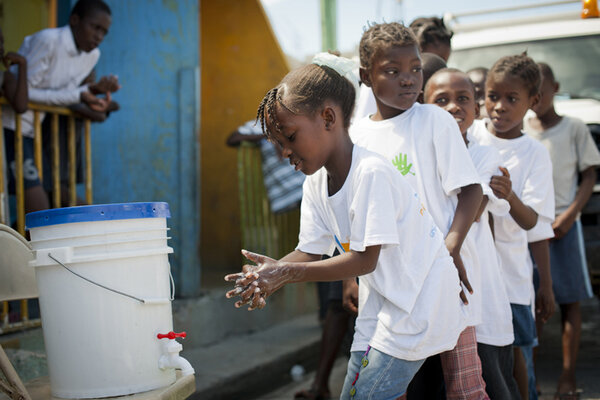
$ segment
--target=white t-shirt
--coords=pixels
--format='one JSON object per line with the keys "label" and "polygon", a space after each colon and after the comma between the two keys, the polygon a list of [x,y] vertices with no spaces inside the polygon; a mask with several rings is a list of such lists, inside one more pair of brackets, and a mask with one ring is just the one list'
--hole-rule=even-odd
{"label": "white t-shirt", "polygon": [[331,254],[337,241],[340,252],[347,250],[364,251],[368,246],[382,245],[375,271],[359,277],[359,309],[351,351],[366,351],[368,344],[393,357],[408,360],[417,360],[454,348],[459,335],[466,325],[464,310],[458,295],[460,288],[455,268],[444,244],[443,236],[409,184],[380,156],[355,145],[350,171],[341,189],[332,196],[328,195],[326,170],[322,169],[307,178],[304,184],[298,250],[313,254]]}
{"label": "white t-shirt", "polygon": [[[553,220],[554,216],[554,197],[552,181],[552,166],[548,152],[540,143],[525,134],[515,139],[503,139],[495,136],[487,130],[485,126],[486,120],[475,121],[469,129],[468,136],[474,138],[478,143],[495,147],[499,152],[502,160],[502,164],[509,172],[513,191],[525,205],[529,206],[538,214],[538,218]],[[494,217],[494,228],[496,248],[500,256],[503,273],[510,302],[516,304],[527,305],[531,304],[532,280],[532,266],[528,249],[528,240],[526,231],[519,226],[509,214],[503,217]]]}
{"label": "white t-shirt", "polygon": [[377,106],[376,101],[371,88],[363,84],[360,87],[359,92],[354,111],[353,118],[356,121],[373,114],[377,111]]}
{"label": "white t-shirt", "polygon": [[480,175],[484,195],[488,196],[488,202],[479,222],[474,222],[469,233],[474,239],[477,249],[475,258],[479,265],[481,273],[482,313],[482,323],[476,326],[477,342],[495,346],[505,346],[513,343],[514,339],[512,320],[512,313],[501,270],[499,257],[497,253],[489,222],[489,212],[498,216],[504,216],[508,214],[510,207],[507,201],[496,197],[489,186],[490,177],[500,173],[498,168],[501,164],[500,156],[497,150],[490,146],[482,146],[471,140],[468,145],[468,149],[474,164]]}
{"label": "white t-shirt", "polygon": [[[415,103],[412,107],[396,117],[381,121],[374,121],[367,117],[354,121],[350,129],[351,138],[357,144],[382,155],[391,162],[401,174],[405,176],[422,201],[445,237],[448,232],[454,218],[457,202],[457,196],[461,187],[480,183],[479,177],[472,162],[457,124],[449,113],[435,105]],[[477,250],[468,234],[461,249],[461,257],[467,271],[468,278],[474,290],[474,298],[465,290],[470,304],[469,311],[471,315],[469,326],[477,325],[481,321],[479,301],[480,287],[479,272],[471,261],[473,252]]]}
{"label": "white t-shirt", "polygon": [[533,129],[525,118],[524,129],[528,135],[541,142],[549,152],[553,167],[553,180],[555,195],[556,216],[563,213],[575,199],[578,181],[577,174],[591,166],[600,165],[600,154],[588,128],[583,121],[575,118],[564,116],[558,124],[544,131],[540,131]]}

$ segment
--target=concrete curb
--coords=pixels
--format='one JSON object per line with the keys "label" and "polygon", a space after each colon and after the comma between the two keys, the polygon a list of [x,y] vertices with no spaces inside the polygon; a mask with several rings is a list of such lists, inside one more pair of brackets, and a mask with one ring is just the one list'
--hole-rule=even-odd
{"label": "concrete curb", "polygon": [[295,364],[301,364],[308,370],[315,369],[318,357],[321,331],[316,314],[308,314],[254,333],[227,338],[216,344],[204,347],[184,350],[182,354],[196,369],[196,393],[189,399],[248,399],[269,391],[291,381],[289,370]]}

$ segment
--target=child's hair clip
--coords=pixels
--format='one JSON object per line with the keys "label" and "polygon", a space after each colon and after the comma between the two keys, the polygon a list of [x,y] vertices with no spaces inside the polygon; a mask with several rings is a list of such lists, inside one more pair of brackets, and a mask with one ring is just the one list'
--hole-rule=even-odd
{"label": "child's hair clip", "polygon": [[349,80],[355,89],[356,96],[358,96],[359,90],[359,80],[355,71],[359,68],[358,67],[355,62],[350,59],[325,52],[321,52],[316,54],[312,59],[312,63],[321,66],[326,66],[333,69],[343,77]]}

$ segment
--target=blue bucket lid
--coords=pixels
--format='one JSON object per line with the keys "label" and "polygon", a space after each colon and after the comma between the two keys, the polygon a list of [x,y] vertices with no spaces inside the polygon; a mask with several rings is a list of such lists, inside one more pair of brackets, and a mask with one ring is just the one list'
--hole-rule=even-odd
{"label": "blue bucket lid", "polygon": [[34,212],[26,214],[26,225],[27,229],[68,223],[100,221],[145,218],[170,218],[170,212],[168,203],[164,202],[140,202],[138,203],[125,203],[81,206],[51,209]]}

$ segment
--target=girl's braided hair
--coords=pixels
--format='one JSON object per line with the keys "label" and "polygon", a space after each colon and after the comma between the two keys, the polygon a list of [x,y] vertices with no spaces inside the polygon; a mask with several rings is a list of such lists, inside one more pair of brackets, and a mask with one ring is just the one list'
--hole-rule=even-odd
{"label": "girl's braided hair", "polygon": [[379,50],[393,46],[398,46],[417,45],[417,39],[411,30],[400,23],[394,22],[390,23],[371,24],[363,34],[359,46],[359,52],[361,67],[369,69],[372,63],[373,58]]}
{"label": "girl's braided hair", "polygon": [[436,17],[423,17],[415,19],[410,25],[410,28],[415,34],[417,38],[419,46],[422,50],[428,44],[442,43],[450,46],[453,32],[445,26],[443,19]]}
{"label": "girl's braided hair", "polygon": [[[280,84],[266,93],[258,108],[256,118],[260,123],[263,132],[267,137],[271,137],[270,127],[281,132],[281,126],[276,117],[275,106],[276,102],[292,113],[297,115],[314,116],[326,100],[332,100],[341,107],[344,127],[348,129],[355,101],[355,90],[351,82],[330,67],[313,64],[309,64],[290,72],[283,79]],[[265,122],[268,116],[270,128]],[[282,101],[285,96],[285,103]]]}
{"label": "girl's braided hair", "polygon": [[529,93],[529,96],[534,96],[539,92],[541,81],[541,75],[539,66],[528,56],[526,51],[518,55],[506,56],[499,59],[488,72],[488,81],[491,76],[499,74],[508,74],[520,78],[524,84]]}

